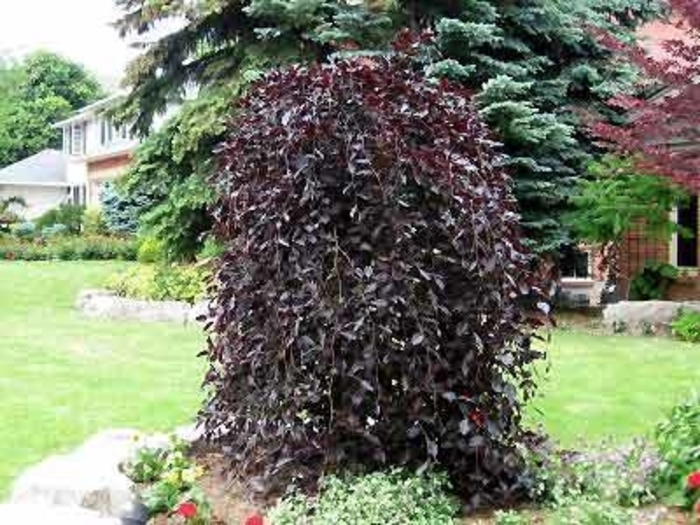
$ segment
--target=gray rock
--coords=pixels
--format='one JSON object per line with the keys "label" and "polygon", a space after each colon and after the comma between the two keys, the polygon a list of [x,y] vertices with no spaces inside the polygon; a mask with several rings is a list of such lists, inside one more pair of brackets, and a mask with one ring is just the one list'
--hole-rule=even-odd
{"label": "gray rock", "polygon": [[605,326],[612,331],[644,335],[668,334],[671,330],[670,325],[677,317],[681,310],[690,311],[700,311],[700,302],[642,301],[627,301],[607,306],[603,313]]}
{"label": "gray rock", "polygon": [[85,316],[91,318],[115,320],[149,322],[169,322],[185,324],[197,322],[197,317],[206,312],[206,303],[200,303],[193,306],[186,302],[170,301],[154,301],[140,300],[121,297],[109,291],[92,289],[83,291],[79,294],[76,304],[77,309]]}
{"label": "gray rock", "polygon": [[76,451],[66,455],[52,457],[26,471],[15,483],[11,492],[10,504],[39,507],[80,508],[95,511],[99,516],[117,518],[135,523],[145,523],[147,519],[147,512],[132,490],[132,482],[120,471],[119,466],[128,459],[139,445],[136,439],[138,432],[131,430],[115,430],[101,433],[89,440]]}
{"label": "gray rock", "polygon": [[5,504],[0,506],[0,524],[7,525],[123,525],[119,519],[111,518],[103,518],[98,513],[78,508],[69,508],[23,505],[18,504]]}

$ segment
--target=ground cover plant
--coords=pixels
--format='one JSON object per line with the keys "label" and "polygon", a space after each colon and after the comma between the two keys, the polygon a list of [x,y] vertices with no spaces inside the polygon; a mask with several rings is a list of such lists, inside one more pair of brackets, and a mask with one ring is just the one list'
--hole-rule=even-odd
{"label": "ground cover plant", "polygon": [[[200,417],[209,438],[227,449],[235,473],[252,488],[277,489],[292,483],[311,488],[322,473],[338,469],[351,472],[398,466],[446,471],[456,490],[473,506],[514,501],[525,495],[525,466],[516,446],[521,441],[521,401],[535,390],[529,364],[541,355],[530,347],[527,321],[519,300],[538,283],[528,272],[528,258],[521,247],[514,198],[488,132],[473,109],[467,91],[446,81],[427,82],[407,55],[390,58],[361,58],[271,73],[240,106],[241,118],[233,123],[221,151],[222,169],[214,181],[218,193],[215,232],[226,249],[215,272],[219,290],[211,311],[208,386],[212,393]],[[413,42],[407,35],[402,43],[409,51]]]}
{"label": "ground cover plant", "polygon": [[94,433],[111,428],[138,428],[148,431],[168,431],[191,420],[201,399],[200,386],[203,368],[195,357],[204,340],[197,328],[163,324],[148,324],[100,321],[85,319],[73,308],[80,289],[99,287],[111,273],[129,267],[127,262],[0,262],[0,365],[3,371],[0,375],[0,458],[0,497],[5,495],[13,478],[25,468],[53,454],[74,448]]}

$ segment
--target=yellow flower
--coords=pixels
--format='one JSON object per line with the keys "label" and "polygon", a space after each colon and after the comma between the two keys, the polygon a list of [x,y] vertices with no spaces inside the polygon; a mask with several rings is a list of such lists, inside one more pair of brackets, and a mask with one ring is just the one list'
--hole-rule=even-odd
{"label": "yellow flower", "polygon": [[182,472],[182,479],[184,483],[194,484],[204,473],[203,469],[198,466],[192,466]]}
{"label": "yellow flower", "polygon": [[177,470],[170,470],[165,474],[164,479],[168,482],[174,484],[179,484],[181,481],[181,472]]}

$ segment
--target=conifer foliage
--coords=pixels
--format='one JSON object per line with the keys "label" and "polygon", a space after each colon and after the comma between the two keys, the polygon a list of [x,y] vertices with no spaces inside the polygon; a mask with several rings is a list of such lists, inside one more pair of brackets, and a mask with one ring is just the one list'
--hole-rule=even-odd
{"label": "conifer foliage", "polygon": [[579,180],[585,176],[587,164],[598,154],[579,115],[581,111],[602,109],[609,98],[630,89],[635,77],[633,67],[613,60],[614,54],[595,39],[589,28],[596,27],[628,43],[638,25],[659,13],[657,2],[646,0],[587,1],[553,0],[508,1],[496,0],[407,0],[399,2],[414,24],[429,25],[435,28],[442,59],[432,66],[433,73],[460,81],[475,92],[480,114],[502,143],[509,158],[509,170],[516,182],[515,191],[522,211],[525,233],[532,247],[540,252],[553,252],[571,240],[564,218],[571,205],[570,198],[576,194]]}
{"label": "conifer foliage", "polygon": [[404,54],[393,57],[358,58],[270,73],[241,103],[220,152],[221,168],[215,180],[219,200],[214,211],[216,235],[227,249],[217,270],[217,295],[211,306],[208,387],[211,395],[200,415],[208,437],[228,451],[236,475],[257,490],[277,490],[293,482],[308,489],[328,470],[360,471],[392,466],[447,470],[456,488],[473,505],[511,501],[524,494],[524,467],[516,446],[521,438],[521,404],[536,388],[527,366],[541,355],[530,347],[530,324],[521,306],[522,295],[539,289],[519,240],[519,221],[508,179],[485,126],[474,110],[466,90],[448,81],[427,82]]}

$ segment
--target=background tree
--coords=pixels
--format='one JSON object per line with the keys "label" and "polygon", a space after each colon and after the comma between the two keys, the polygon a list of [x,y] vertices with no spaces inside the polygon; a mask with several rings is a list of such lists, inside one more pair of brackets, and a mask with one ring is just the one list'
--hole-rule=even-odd
{"label": "background tree", "polygon": [[[334,53],[384,50],[391,35],[406,25],[435,28],[443,60],[431,65],[429,73],[461,81],[478,95],[479,111],[504,145],[515,180],[527,237],[535,250],[552,252],[572,239],[563,217],[592,156],[599,155],[576,111],[581,108],[604,107],[604,102],[632,85],[634,70],[612,61],[613,53],[594,39],[585,25],[593,24],[630,42],[638,25],[661,12],[655,1],[634,0],[570,2],[564,1],[505,2],[500,0],[367,2],[271,0],[210,0],[185,3],[157,3],[140,0],[118,0],[125,14],[119,24],[122,34],[145,34],[158,23],[175,15],[187,18],[183,29],[144,47],[144,54],[130,66],[128,81],[133,90],[125,108],[142,132],[148,129],[154,114],[182,96],[188,86],[223,86],[233,81],[238,85],[247,74],[296,61],[322,60]],[[208,151],[201,151],[200,159],[208,159]]]}
{"label": "background tree", "polygon": [[138,0],[119,0],[118,5],[126,12],[118,24],[123,35],[146,35],[158,23],[173,17],[186,17],[187,23],[183,29],[144,47],[144,53],[129,68],[127,81],[132,90],[121,116],[134,124],[137,131],[145,135],[150,129],[154,116],[173,102],[182,102],[187,90],[196,93],[196,99],[185,101],[182,111],[161,130],[147,138],[119,189],[121,202],[140,216],[141,227],[164,241],[168,257],[175,259],[191,259],[203,245],[204,234],[212,226],[207,210],[212,195],[204,180],[213,172],[213,150],[222,139],[231,110],[232,102],[249,83],[271,68],[299,61],[322,60],[333,51],[358,45],[377,46],[387,32],[390,20],[381,13],[360,5],[324,1],[300,2],[289,0],[255,0],[244,2],[209,0],[174,6]]}
{"label": "background tree", "polygon": [[613,54],[590,34],[588,26],[601,27],[626,41],[633,39],[635,30],[640,23],[658,15],[660,6],[646,0],[627,0],[612,2],[587,1],[583,2],[539,0],[524,2],[509,2],[497,0],[469,0],[465,2],[412,0],[400,3],[415,25],[430,25],[435,27],[443,60],[432,65],[432,72],[461,82],[476,92],[480,114],[502,142],[509,157],[508,164],[516,184],[516,192],[524,218],[525,233],[537,251],[550,252],[572,241],[564,216],[570,208],[570,198],[576,194],[579,180],[586,175],[586,165],[600,152],[593,146],[578,111],[601,106],[612,96],[629,88],[635,76],[632,68],[613,60]]}
{"label": "background tree", "polygon": [[27,57],[23,63],[15,64],[0,70],[0,89],[0,94],[3,99],[0,103],[0,166],[11,164],[47,148],[60,146],[61,139],[58,132],[50,126],[54,123],[66,117],[74,110],[100,98],[104,94],[96,79],[81,66],[53,53],[41,51]]}
{"label": "background tree", "polygon": [[662,46],[665,53],[652,57],[643,47],[625,42],[606,32],[598,32],[599,40],[620,55],[620,60],[631,61],[644,72],[637,94],[628,94],[614,98],[610,103],[615,109],[624,111],[628,117],[621,123],[596,122],[592,127],[593,133],[602,140],[604,144],[621,155],[632,155],[641,171],[666,177],[677,183],[694,190],[700,189],[700,155],[697,150],[700,139],[700,61],[700,5],[692,0],[668,0],[671,10],[667,23],[678,25],[680,37],[664,42]]}
{"label": "background tree", "polygon": [[682,188],[657,176],[639,172],[633,160],[607,156],[599,162],[592,163],[589,169],[591,177],[582,181],[580,191],[573,201],[577,209],[567,216],[576,238],[594,246],[601,253],[600,270],[605,274],[609,290],[616,286],[621,277],[632,278],[620,275],[619,260],[624,235],[635,228],[643,228],[649,237],[667,240],[675,233],[679,232],[678,226],[670,218],[669,210],[688,198]]}

